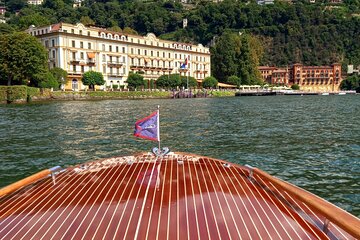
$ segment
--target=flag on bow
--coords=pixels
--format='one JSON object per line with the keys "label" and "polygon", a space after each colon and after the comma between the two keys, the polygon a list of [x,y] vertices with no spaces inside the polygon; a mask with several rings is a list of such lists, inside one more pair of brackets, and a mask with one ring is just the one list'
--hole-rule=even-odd
{"label": "flag on bow", "polygon": [[150,115],[140,120],[139,120],[135,123],[135,127],[134,136],[141,138],[150,140],[155,141],[160,141],[159,117],[159,110],[157,110]]}
{"label": "flag on bow", "polygon": [[188,62],[187,58],[186,58],[184,63],[179,67],[182,69],[183,69],[187,67]]}

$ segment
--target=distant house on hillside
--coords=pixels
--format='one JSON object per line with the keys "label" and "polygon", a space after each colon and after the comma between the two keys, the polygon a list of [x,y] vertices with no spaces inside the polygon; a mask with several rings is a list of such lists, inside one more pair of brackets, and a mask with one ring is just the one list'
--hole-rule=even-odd
{"label": "distant house on hillside", "polygon": [[41,5],[43,2],[43,0],[28,0],[27,3],[31,5]]}
{"label": "distant house on hillside", "polygon": [[74,0],[73,4],[73,8],[81,7],[82,5],[83,0]]}
{"label": "distant house on hillside", "polygon": [[4,6],[0,6],[0,15],[4,15],[6,12],[6,7]]}
{"label": "distant house on hillside", "polygon": [[257,0],[257,4],[259,5],[263,5],[274,4],[274,0]]}
{"label": "distant house on hillside", "polygon": [[340,4],[344,2],[341,0],[329,0],[329,3],[334,4]]}
{"label": "distant house on hillside", "polygon": [[352,74],[356,74],[360,75],[360,66],[358,66],[358,67],[354,69],[354,65],[348,65],[347,68],[347,74],[352,75]]}

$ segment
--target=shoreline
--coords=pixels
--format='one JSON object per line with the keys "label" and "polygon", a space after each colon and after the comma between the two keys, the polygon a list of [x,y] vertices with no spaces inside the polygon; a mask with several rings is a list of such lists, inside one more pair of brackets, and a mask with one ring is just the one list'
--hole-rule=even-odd
{"label": "shoreline", "polygon": [[165,99],[188,98],[202,98],[233,97],[256,96],[301,96],[316,95],[320,96],[335,95],[360,95],[354,91],[344,91],[324,93],[315,92],[291,91],[273,91],[269,90],[255,91],[245,91],[223,90],[210,90],[180,91],[167,91],[163,90],[145,91],[93,91],[81,92],[59,91],[52,91],[49,89],[40,89],[23,86],[14,86],[10,87],[2,87],[0,93],[0,104],[24,104],[32,102],[61,101],[71,101],[94,100],[125,100],[148,99]]}
{"label": "shoreline", "polygon": [[56,101],[101,100],[108,100],[112,99],[116,100],[143,99],[164,99],[187,98],[202,98],[225,97],[235,97],[235,91],[211,91],[213,90],[205,91],[200,90],[190,91],[158,91],[160,90],[152,91],[89,91],[85,92],[51,91],[48,89],[39,90],[34,94],[29,94],[28,92],[24,91],[20,93],[16,93],[10,90],[4,91],[0,95],[0,104],[23,104],[32,102],[51,101]]}

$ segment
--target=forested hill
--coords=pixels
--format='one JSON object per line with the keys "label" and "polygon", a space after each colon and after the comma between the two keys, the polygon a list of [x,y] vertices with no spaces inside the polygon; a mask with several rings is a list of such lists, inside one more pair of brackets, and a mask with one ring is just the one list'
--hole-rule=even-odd
{"label": "forested hill", "polygon": [[[134,30],[141,34],[152,32],[164,39],[189,42],[199,42],[207,46],[214,37],[220,36],[227,29],[236,32],[245,32],[253,34],[262,41],[265,53],[260,63],[263,64],[283,66],[298,63],[314,65],[321,65],[339,62],[345,65],[349,63],[360,66],[360,4],[359,0],[346,0],[341,4],[334,5],[316,0],[316,4],[311,4],[307,1],[292,0],[295,3],[277,2],[272,5],[259,6],[255,2],[228,0],[218,3],[194,1],[198,4],[184,6],[177,2],[171,1],[123,1],[119,0],[105,1],[86,0],[81,8],[72,8],[72,0],[46,0],[42,6],[27,6],[25,0],[6,0],[8,22],[11,27],[20,30],[27,28],[31,24],[38,26],[59,22],[75,23],[81,21],[86,24],[91,24],[116,30],[130,31]],[[8,26],[0,24],[0,32],[9,31]],[[188,18],[188,26],[183,29],[182,22],[184,18]],[[16,17],[15,11],[19,11]]]}

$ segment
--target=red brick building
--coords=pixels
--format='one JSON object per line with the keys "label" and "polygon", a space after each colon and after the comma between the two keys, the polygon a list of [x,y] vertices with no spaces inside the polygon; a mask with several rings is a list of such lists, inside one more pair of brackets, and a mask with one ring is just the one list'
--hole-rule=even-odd
{"label": "red brick building", "polygon": [[328,92],[331,91],[339,91],[339,87],[342,80],[341,75],[341,64],[333,64],[330,66],[304,66],[301,64],[295,64],[289,68],[281,68],[264,66],[260,66],[259,69],[263,78],[263,80],[273,85],[281,85],[290,86],[294,84],[298,84],[301,90],[308,91]]}

